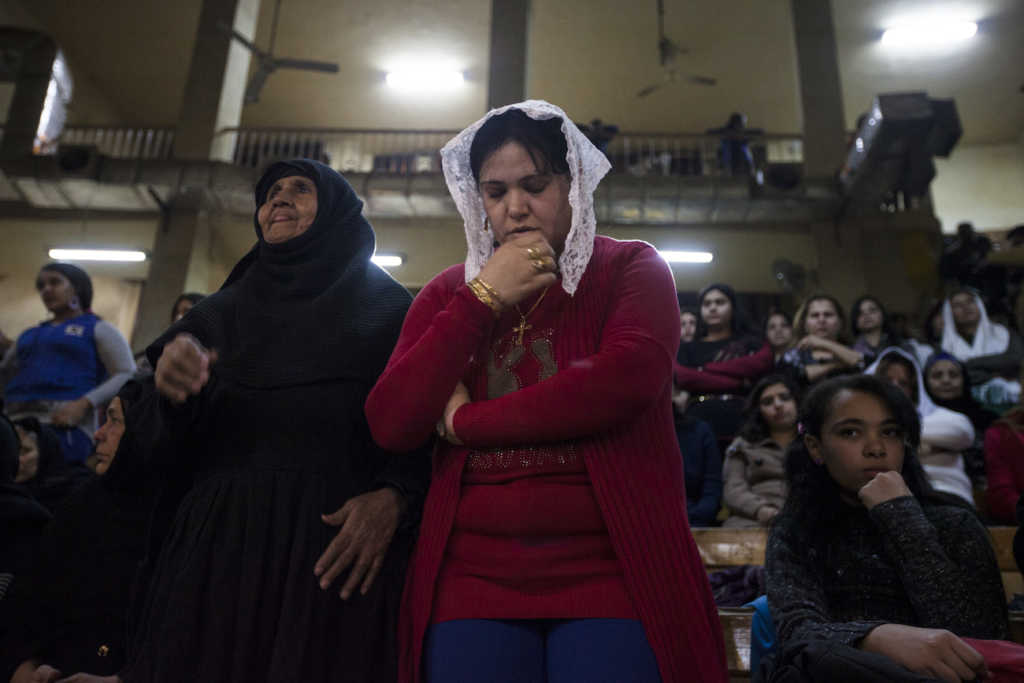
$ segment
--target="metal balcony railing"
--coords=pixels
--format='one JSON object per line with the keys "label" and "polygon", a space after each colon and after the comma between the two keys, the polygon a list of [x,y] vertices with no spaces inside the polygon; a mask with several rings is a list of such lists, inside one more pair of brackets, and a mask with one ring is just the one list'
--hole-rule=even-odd
{"label": "metal balcony railing", "polygon": [[[233,163],[244,167],[257,168],[277,159],[301,157],[323,161],[341,172],[410,175],[441,172],[439,149],[459,131],[452,130],[422,130],[231,128],[217,132],[233,152]],[[627,133],[617,134],[606,146],[605,151],[612,163],[613,172],[638,176],[744,176],[750,173],[745,151],[713,134]],[[168,128],[69,127],[60,138],[60,144],[93,145],[105,156],[128,159],[170,159],[173,153],[174,130]],[[802,139],[794,135],[752,135],[744,141],[754,168],[763,169],[769,164],[801,164],[803,160]]]}
{"label": "metal balcony railing", "polygon": [[82,145],[95,146],[102,155],[114,158],[127,159],[170,159],[173,152],[174,128],[130,128],[108,127],[69,127],[64,130],[59,139],[59,145]]}

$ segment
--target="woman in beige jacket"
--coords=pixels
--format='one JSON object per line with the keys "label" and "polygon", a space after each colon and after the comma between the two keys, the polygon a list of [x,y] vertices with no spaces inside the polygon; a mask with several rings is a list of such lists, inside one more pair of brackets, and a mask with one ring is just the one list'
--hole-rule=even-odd
{"label": "woman in beige jacket", "polygon": [[768,526],[782,508],[787,492],[785,477],[785,453],[790,443],[797,438],[797,425],[798,385],[790,378],[783,375],[771,375],[759,381],[750,394],[747,412],[747,420],[740,434],[727,449],[723,470],[724,485],[723,502],[730,512],[729,518],[722,524],[726,527],[745,527]]}

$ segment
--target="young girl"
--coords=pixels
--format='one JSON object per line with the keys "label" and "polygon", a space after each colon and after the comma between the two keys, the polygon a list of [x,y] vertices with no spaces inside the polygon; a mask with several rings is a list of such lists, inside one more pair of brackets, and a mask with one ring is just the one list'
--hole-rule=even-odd
{"label": "young girl", "polygon": [[801,641],[835,656],[831,660],[861,658],[856,650],[885,656],[866,658],[872,663],[894,664],[943,681],[973,680],[989,675],[984,658],[961,638],[1006,639],[1009,627],[1000,575],[986,531],[972,510],[953,497],[935,492],[929,485],[916,455],[920,440],[920,424],[915,408],[897,388],[870,375],[844,376],[820,383],[805,399],[801,413],[802,440],[795,443],[786,456],[790,495],[774,526],[767,549],[768,598],[778,630],[782,652],[779,664],[805,668],[823,662],[791,655]]}
{"label": "young girl", "polygon": [[751,392],[747,414],[747,421],[740,434],[728,448],[724,468],[724,502],[732,514],[722,526],[735,527],[768,526],[782,508],[786,495],[784,464],[786,448],[797,438],[797,384],[791,379],[781,375],[771,375],[760,381]]}
{"label": "young girl", "polygon": [[774,362],[778,363],[782,356],[792,345],[794,332],[792,317],[783,311],[776,309],[770,312],[765,320],[763,327],[763,336],[773,352]]}
{"label": "young girl", "polygon": [[853,350],[863,354],[866,359],[874,359],[882,349],[901,343],[903,341],[895,336],[890,328],[888,314],[880,301],[870,296],[861,296],[853,305],[851,309],[851,329],[854,340]]}
{"label": "young girl", "polygon": [[921,371],[910,353],[894,347],[883,350],[878,359],[867,371],[900,389],[916,406],[921,422],[921,446],[918,455],[931,485],[934,489],[956,495],[973,505],[972,484],[966,473],[963,452],[974,445],[975,432],[967,415],[935,405],[925,390]]}
{"label": "young girl", "polygon": [[700,316],[694,341],[680,345],[674,370],[675,386],[689,394],[688,414],[708,422],[723,447],[731,441],[742,425],[747,388],[772,369],[773,353],[751,328],[738,306],[735,292],[729,285],[716,283],[707,286],[699,294]]}

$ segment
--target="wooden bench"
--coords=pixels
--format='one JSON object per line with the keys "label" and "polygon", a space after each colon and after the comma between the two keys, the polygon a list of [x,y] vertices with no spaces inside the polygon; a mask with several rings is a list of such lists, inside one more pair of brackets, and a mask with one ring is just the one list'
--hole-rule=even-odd
{"label": "wooden bench", "polygon": [[[712,527],[692,528],[703,564],[709,573],[734,566],[764,564],[768,530],[763,528],[731,529]],[[753,613],[752,608],[718,608],[719,615],[723,630],[728,665],[732,680],[738,681],[750,679],[750,631]],[[1015,593],[1024,593],[1024,580],[1016,565],[1012,550],[1012,541],[1017,527],[988,527],[1008,602]],[[1011,639],[1024,645],[1024,612],[1010,612]]]}

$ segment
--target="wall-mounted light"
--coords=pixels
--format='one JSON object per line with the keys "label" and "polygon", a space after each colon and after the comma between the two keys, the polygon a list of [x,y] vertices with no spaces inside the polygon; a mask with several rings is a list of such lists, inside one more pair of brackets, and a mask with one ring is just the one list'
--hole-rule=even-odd
{"label": "wall-mounted light", "polygon": [[926,18],[916,21],[909,21],[895,25],[884,32],[881,40],[882,44],[888,47],[910,49],[933,48],[940,48],[969,39],[977,33],[977,24],[973,22],[953,20],[941,18]]}
{"label": "wall-mounted light", "polygon": [[453,89],[463,84],[465,80],[463,73],[449,64],[416,63],[406,65],[389,71],[386,76],[386,83],[391,87],[397,90],[407,92],[440,91]]}
{"label": "wall-mounted light", "polygon": [[85,249],[67,248],[55,248],[49,250],[49,258],[60,261],[95,261],[118,262],[142,262],[146,260],[146,254],[142,251],[128,250]]}
{"label": "wall-mounted light", "polygon": [[713,253],[704,251],[688,251],[666,250],[659,250],[658,252],[661,257],[670,263],[705,264],[713,261]]}
{"label": "wall-mounted light", "polygon": [[397,267],[403,265],[405,258],[402,254],[392,254],[380,253],[371,257],[372,262],[381,267]]}

